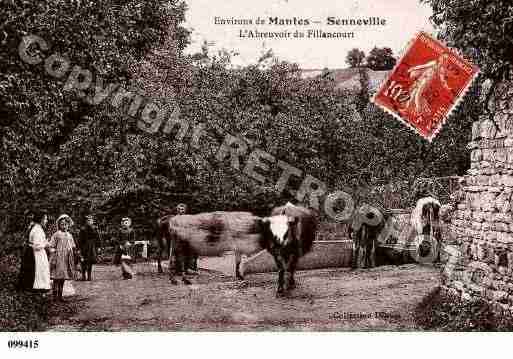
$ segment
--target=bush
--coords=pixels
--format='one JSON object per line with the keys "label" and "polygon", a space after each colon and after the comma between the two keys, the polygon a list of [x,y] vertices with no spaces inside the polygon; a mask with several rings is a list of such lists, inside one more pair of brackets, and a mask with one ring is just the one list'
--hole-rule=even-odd
{"label": "bush", "polygon": [[513,317],[510,313],[499,310],[489,303],[483,300],[467,301],[463,301],[456,297],[444,294],[437,288],[425,297],[421,303],[416,308],[414,315],[416,323],[423,329],[431,330],[450,331],[509,331],[513,330]]}
{"label": "bush", "polygon": [[38,294],[19,292],[16,289],[19,261],[13,256],[9,256],[1,258],[0,269],[0,281],[2,285],[0,288],[0,311],[2,315],[0,319],[0,331],[41,331],[45,330],[48,324],[48,299]]}

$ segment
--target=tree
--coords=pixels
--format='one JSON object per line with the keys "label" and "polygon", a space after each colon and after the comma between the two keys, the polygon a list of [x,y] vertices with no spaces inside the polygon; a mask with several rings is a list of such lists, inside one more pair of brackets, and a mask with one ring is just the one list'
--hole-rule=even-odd
{"label": "tree", "polygon": [[370,52],[366,59],[366,63],[369,68],[376,71],[391,70],[395,66],[396,60],[393,55],[393,53],[391,49],[387,47],[380,48],[374,47]]}
{"label": "tree", "polygon": [[353,48],[353,49],[349,51],[346,57],[346,63],[351,67],[357,67],[361,66],[365,58],[365,53],[357,48]]}
{"label": "tree", "polygon": [[357,99],[356,104],[357,108],[360,112],[364,110],[368,104],[370,100],[369,87],[369,76],[367,67],[359,67],[358,71],[359,73],[360,90],[356,96]]}
{"label": "tree", "polygon": [[102,77],[104,84],[113,83],[129,88],[135,69],[148,52],[162,43],[172,25],[176,24],[173,35],[179,52],[187,43],[187,31],[179,26],[183,19],[184,6],[179,1],[103,0],[92,2],[50,0],[46,1],[6,1],[0,13],[0,29],[2,45],[0,49],[0,136],[3,155],[0,164],[0,216],[11,219],[4,226],[14,225],[10,230],[26,226],[20,216],[26,208],[42,206],[54,213],[63,210],[76,210],[101,197],[102,191],[106,193],[116,188],[116,178],[123,179],[121,167],[144,162],[144,158],[125,153],[120,145],[127,142],[126,136],[122,136],[126,118],[106,104],[91,106],[76,93],[62,90],[68,74],[60,81],[48,75],[43,65],[29,65],[20,58],[18,47],[24,35],[40,35],[50,47],[43,58],[55,53],[65,56],[71,63]]}
{"label": "tree", "polygon": [[513,43],[511,35],[513,31],[513,4],[508,0],[421,0],[425,3],[430,4],[433,10],[432,21],[437,27],[440,37],[450,46],[458,48],[464,54],[480,66],[483,77],[495,80],[510,79],[513,62]]}

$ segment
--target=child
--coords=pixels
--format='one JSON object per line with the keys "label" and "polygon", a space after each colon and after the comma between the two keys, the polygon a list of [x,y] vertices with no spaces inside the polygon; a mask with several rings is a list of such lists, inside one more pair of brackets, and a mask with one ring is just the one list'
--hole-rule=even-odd
{"label": "child", "polygon": [[122,275],[123,279],[133,279],[134,272],[130,264],[132,257],[129,255],[130,251],[130,247],[134,244],[135,238],[135,233],[131,227],[131,219],[127,217],[123,217],[121,221],[121,226],[117,240],[117,248],[114,260],[114,265],[121,265]]}
{"label": "child", "polygon": [[69,216],[63,213],[57,220],[57,224],[58,230],[52,236],[50,242],[50,246],[52,253],[50,267],[51,277],[54,282],[54,296],[56,300],[63,301],[63,289],[65,281],[68,280],[74,279],[74,268],[75,264],[74,257],[74,251],[76,247],[73,237],[69,231],[69,229],[73,222]]}
{"label": "child", "polygon": [[87,274],[87,280],[91,282],[91,276],[93,265],[96,264],[97,259],[96,256],[96,246],[99,241],[99,233],[94,223],[94,217],[91,215],[86,215],[86,225],[80,230],[79,239],[80,252],[82,257],[81,263],[82,277],[82,281],[86,281],[86,272]]}

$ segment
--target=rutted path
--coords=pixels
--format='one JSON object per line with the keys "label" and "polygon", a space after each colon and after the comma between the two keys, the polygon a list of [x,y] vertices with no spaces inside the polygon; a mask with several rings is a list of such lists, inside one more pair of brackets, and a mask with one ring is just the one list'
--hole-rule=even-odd
{"label": "rutted path", "polygon": [[[136,331],[155,330],[173,331],[180,330],[384,330],[416,330],[412,317],[413,308],[426,295],[439,284],[439,271],[438,267],[414,265],[387,266],[366,270],[328,269],[297,272],[298,287],[286,298],[275,298],[276,273],[249,274],[244,282],[237,282],[232,277],[220,272],[201,270],[199,275],[193,278],[195,284],[191,286],[180,285],[174,286],[169,283],[167,275],[156,273],[156,267],[150,264],[137,264],[138,275],[132,280],[122,280],[119,268],[113,266],[101,265],[95,267],[95,277],[93,282],[73,282],[78,295],[69,300],[78,304],[81,309],[70,318],[64,320],[58,317],[51,318],[49,330],[59,331],[88,330]],[[385,313],[376,316],[376,312]]]}

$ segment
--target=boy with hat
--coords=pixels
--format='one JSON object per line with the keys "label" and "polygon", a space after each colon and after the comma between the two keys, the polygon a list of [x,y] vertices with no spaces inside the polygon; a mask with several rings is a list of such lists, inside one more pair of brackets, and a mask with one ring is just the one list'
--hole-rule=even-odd
{"label": "boy with hat", "polygon": [[81,256],[81,262],[82,280],[85,281],[86,279],[86,272],[87,274],[87,280],[91,281],[93,265],[97,263],[97,252],[96,248],[98,243],[100,239],[99,232],[95,224],[93,215],[89,214],[85,216],[86,220],[86,224],[81,228],[79,235],[79,244]]}

